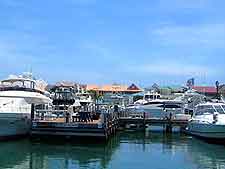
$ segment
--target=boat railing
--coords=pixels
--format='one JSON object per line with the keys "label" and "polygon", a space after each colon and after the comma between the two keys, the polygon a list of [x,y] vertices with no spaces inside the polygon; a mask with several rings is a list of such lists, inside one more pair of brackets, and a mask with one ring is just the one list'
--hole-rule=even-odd
{"label": "boat railing", "polygon": [[13,113],[30,113],[31,111],[31,106],[30,105],[24,106],[15,106],[17,105],[13,106],[4,106],[0,105],[0,111],[4,112]]}
{"label": "boat railing", "polygon": [[[143,118],[160,119],[170,119],[183,118],[181,117],[178,117],[178,115],[183,115],[185,116],[185,113],[183,111],[179,110],[175,110],[169,109],[162,111],[155,112],[143,111],[145,110],[141,111],[138,111],[138,112],[134,110],[125,110],[127,109],[120,111],[119,115],[121,119],[122,118]],[[183,117],[185,119],[190,117]]]}
{"label": "boat railing", "polygon": [[199,122],[197,123],[201,122],[209,124],[211,124],[213,123],[205,120],[192,119],[190,119],[190,122]]}
{"label": "boat railing", "polygon": [[71,110],[66,110],[40,109],[36,109],[35,112],[34,119],[31,120],[34,122],[38,122],[59,123],[76,124],[79,126],[85,125],[89,126],[96,125],[100,128],[106,128],[113,127],[113,125],[118,124],[119,115],[118,112],[115,112],[110,110],[106,110],[102,109],[101,111],[97,112],[91,111],[93,112],[87,111],[82,111],[80,110],[75,112],[71,112]]}
{"label": "boat railing", "polygon": [[5,87],[1,86],[0,87],[0,91],[20,91],[33,92],[37,92],[41,94],[44,94],[44,92],[38,89],[34,88],[25,87],[21,86],[22,87],[18,86],[3,86]]}

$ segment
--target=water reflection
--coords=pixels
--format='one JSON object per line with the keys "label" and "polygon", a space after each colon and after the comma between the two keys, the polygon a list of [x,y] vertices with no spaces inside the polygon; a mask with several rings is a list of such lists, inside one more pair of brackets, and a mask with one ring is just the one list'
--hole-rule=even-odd
{"label": "water reflection", "polygon": [[26,162],[29,160],[29,157],[31,149],[29,141],[25,140],[23,140],[21,141],[4,142],[0,142],[0,169],[11,168],[17,168],[17,169],[25,167],[25,168],[29,168],[29,163]]}
{"label": "water reflection", "polygon": [[117,148],[119,141],[116,141],[117,137],[116,137],[112,139],[106,144],[101,143],[97,144],[98,143],[92,144],[70,144],[72,143],[64,144],[54,144],[36,143],[32,145],[32,150],[30,155],[32,163],[31,166],[32,169],[45,169],[49,168],[53,169],[58,168],[62,169],[79,168],[106,168],[106,167],[111,159],[111,157],[116,148]]}
{"label": "water reflection", "polygon": [[31,142],[28,140],[15,141],[6,143],[0,143],[0,169],[6,168],[10,169],[14,168],[19,169],[61,169],[86,168],[97,169],[101,168],[114,169],[112,168],[121,169],[128,168],[130,169],[135,168],[144,169],[148,168],[165,169],[177,168],[188,169],[203,169],[207,168],[214,169],[225,169],[225,152],[224,154],[225,146],[211,145],[191,137],[179,134],[170,135],[161,133],[126,132],[128,133],[119,133],[106,144],[103,143],[87,144],[55,143],[55,144],[43,142]]}
{"label": "water reflection", "polygon": [[197,164],[199,169],[224,169],[225,167],[225,147],[223,146],[218,145],[208,144],[200,140],[194,139],[193,138],[192,144],[189,145],[189,147],[188,152],[191,157],[193,161],[193,162]]}

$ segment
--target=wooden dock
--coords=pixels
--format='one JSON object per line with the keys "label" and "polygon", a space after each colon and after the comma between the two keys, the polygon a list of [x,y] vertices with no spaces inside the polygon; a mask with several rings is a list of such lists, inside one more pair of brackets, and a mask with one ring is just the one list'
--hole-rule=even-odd
{"label": "wooden dock", "polygon": [[183,129],[187,126],[188,122],[188,119],[177,119],[172,117],[172,116],[160,118],[152,117],[147,113],[123,113],[123,111],[120,115],[119,120],[119,124],[120,128],[127,128],[129,126],[134,126],[138,129],[143,129],[143,131],[146,127],[147,126],[162,126],[164,127],[166,132],[172,132],[173,127],[179,127],[182,129]]}
{"label": "wooden dock", "polygon": [[[71,118],[68,122],[65,117],[57,118],[46,118],[42,119],[38,118],[34,118],[32,121],[31,132],[31,136],[32,138],[39,137],[45,137],[58,136],[67,138],[78,137],[89,137],[101,139],[108,139],[109,136],[115,133],[119,123],[118,122],[118,117],[111,113],[105,114],[107,113],[102,113],[99,119],[84,121],[72,121],[72,119]],[[82,113],[88,113],[86,112],[79,112]]]}
{"label": "wooden dock", "polygon": [[[146,113],[135,113],[137,114],[131,112],[127,113],[121,112],[113,112],[109,113],[109,111],[106,113],[101,113],[98,119],[89,120],[85,121],[79,121],[69,118],[69,120],[64,117],[59,117],[49,118],[51,117],[40,118],[40,116],[34,115],[32,122],[31,131],[31,137],[40,137],[44,136],[45,137],[58,136],[67,138],[76,137],[87,137],[98,138],[106,140],[112,135],[119,129],[122,130],[127,128],[127,126],[134,126],[133,129],[141,129],[145,130],[146,126],[163,126],[166,132],[172,132],[173,127],[179,127],[182,129],[186,127],[188,123],[188,119],[177,119],[172,117],[172,116],[164,118],[155,118]],[[92,112],[79,112],[82,113],[94,113]]]}

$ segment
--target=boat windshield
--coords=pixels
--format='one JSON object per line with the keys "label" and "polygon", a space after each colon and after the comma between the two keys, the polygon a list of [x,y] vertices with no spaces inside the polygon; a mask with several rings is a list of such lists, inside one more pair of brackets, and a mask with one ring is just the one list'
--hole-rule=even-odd
{"label": "boat windshield", "polygon": [[212,113],[217,112],[221,114],[225,114],[225,105],[201,105],[203,106],[199,106],[197,107],[195,115],[211,114],[214,114]]}
{"label": "boat windshield", "polygon": [[27,79],[19,78],[17,79],[9,79],[1,81],[1,86],[4,87],[20,88],[29,88],[33,89],[37,86],[36,85],[35,81]]}
{"label": "boat windshield", "polygon": [[215,111],[221,114],[225,114],[225,108],[224,110],[225,106],[225,105],[217,105],[213,107],[217,110]]}
{"label": "boat windshield", "polygon": [[182,108],[182,106],[177,104],[167,104],[163,105],[159,105],[158,107],[165,108],[170,108],[173,109],[171,108],[176,109]]}
{"label": "boat windshield", "polygon": [[194,114],[199,115],[208,114],[212,114],[215,112],[214,108],[210,105],[201,105],[203,106],[198,106],[196,110],[196,113]]}
{"label": "boat windshield", "polygon": [[150,99],[154,99],[153,95],[145,95],[145,99],[147,100]]}
{"label": "boat windshield", "polygon": [[223,110],[225,111],[225,105],[222,105]]}
{"label": "boat windshield", "polygon": [[160,95],[145,95],[144,98],[145,100],[149,100],[160,99]]}
{"label": "boat windshield", "polygon": [[148,105],[161,104],[165,104],[162,102],[156,101],[152,101],[150,102],[144,103],[144,105]]}

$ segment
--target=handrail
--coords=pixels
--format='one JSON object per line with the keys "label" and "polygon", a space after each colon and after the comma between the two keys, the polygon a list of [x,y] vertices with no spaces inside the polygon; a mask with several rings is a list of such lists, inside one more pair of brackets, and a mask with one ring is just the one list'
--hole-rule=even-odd
{"label": "handrail", "polygon": [[68,110],[49,110],[47,109],[37,110],[38,109],[34,110],[38,113],[45,112],[68,112]]}
{"label": "handrail", "polygon": [[208,124],[213,124],[211,122],[203,120],[191,119],[190,118],[190,122],[194,121],[199,122],[207,123]]}

